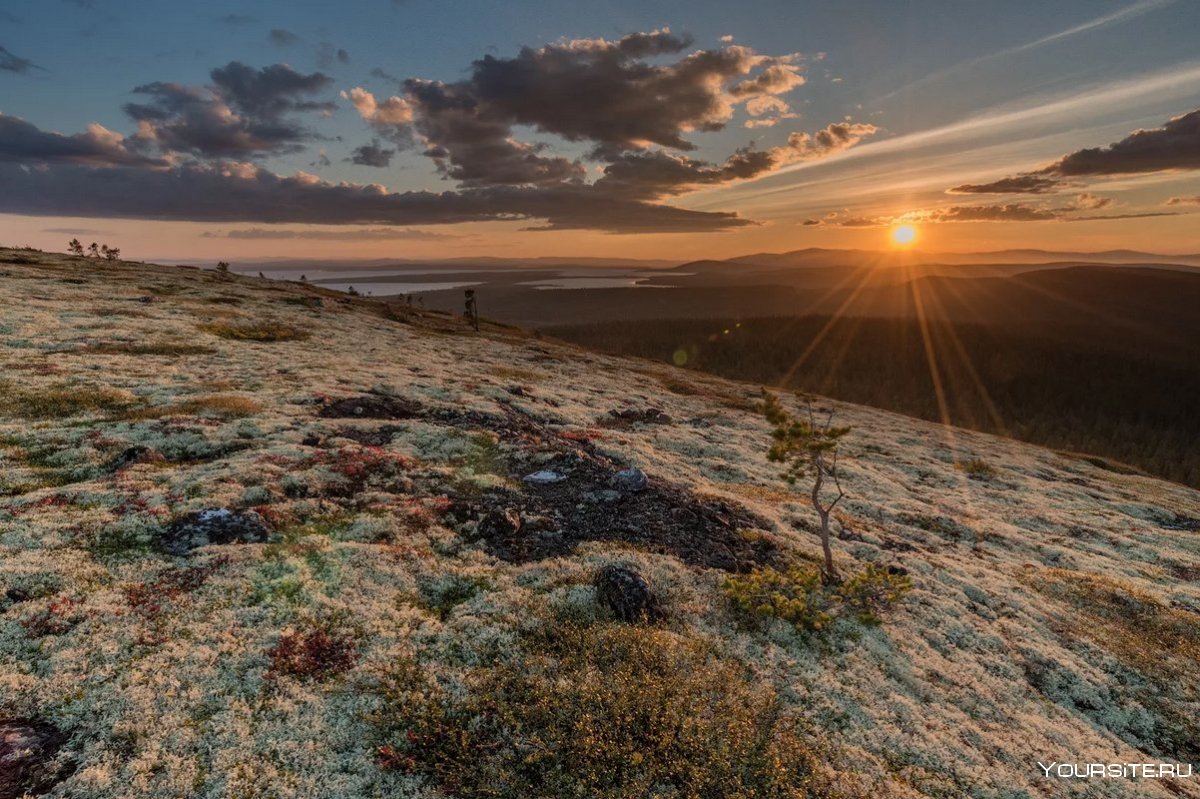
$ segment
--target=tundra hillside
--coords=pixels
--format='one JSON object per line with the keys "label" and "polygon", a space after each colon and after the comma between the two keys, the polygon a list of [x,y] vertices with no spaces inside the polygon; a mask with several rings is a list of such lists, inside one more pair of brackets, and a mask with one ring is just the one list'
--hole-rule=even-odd
{"label": "tundra hillside", "polygon": [[1200,492],[1144,476],[1116,473],[1047,450],[848,404],[817,401],[851,430],[839,443],[840,482],[847,494],[831,518],[833,556],[843,583],[822,586],[816,518],[803,488],[781,482],[756,386],[595,353],[484,322],[479,335],[451,316],[407,311],[306,286],[179,268],[0,249],[0,763],[0,798],[42,792],[58,797],[674,796],[812,797],[1200,797],[1200,778],[1074,780],[1044,777],[1040,762],[1194,763],[1200,752]]}

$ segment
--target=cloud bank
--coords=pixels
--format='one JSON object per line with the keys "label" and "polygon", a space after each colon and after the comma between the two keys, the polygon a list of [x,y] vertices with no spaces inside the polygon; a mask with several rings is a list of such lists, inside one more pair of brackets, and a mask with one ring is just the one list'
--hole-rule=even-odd
{"label": "cloud bank", "polygon": [[[96,125],[74,136],[48,132],[15,117],[0,116],[0,173],[6,185],[0,211],[201,221],[290,222],[340,224],[421,225],[479,221],[528,221],[533,230],[588,229],[620,233],[716,231],[754,224],[730,212],[701,212],[668,204],[669,200],[697,189],[756,177],[795,163],[843,152],[879,130],[873,125],[842,119],[813,132],[792,132],[780,145],[761,147],[751,141],[717,162],[697,158],[694,134],[723,130],[740,113],[750,125],[767,127],[793,117],[786,95],[804,85],[803,58],[797,54],[765,55],[738,44],[695,50],[691,39],[664,28],[611,39],[574,39],[521,49],[511,57],[484,55],[457,82],[410,78],[397,82],[397,94],[381,98],[359,85],[339,92],[372,134],[369,142],[352,147],[345,161],[379,169],[389,168],[397,152],[411,150],[428,159],[435,175],[453,186],[444,191],[391,192],[376,184],[331,183],[304,173],[285,178],[262,167],[261,159],[307,150],[326,141],[309,126],[309,117],[334,113],[333,79],[323,72],[303,73],[283,63],[256,68],[235,60],[212,71],[205,86],[156,81],[133,88],[137,99],[123,108],[137,129],[126,137]],[[277,28],[270,36],[281,47],[296,43],[295,35]],[[325,62],[347,63],[350,55],[329,46]]]}

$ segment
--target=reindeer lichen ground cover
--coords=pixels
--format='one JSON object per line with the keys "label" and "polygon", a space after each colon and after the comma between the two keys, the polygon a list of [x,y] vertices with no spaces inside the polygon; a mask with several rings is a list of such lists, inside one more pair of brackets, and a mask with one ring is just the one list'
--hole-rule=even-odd
{"label": "reindeer lichen ground cover", "polygon": [[[758,387],[600,355],[486,324],[481,335],[448,317],[410,312],[305,286],[176,268],[0,250],[0,726],[42,743],[30,751],[40,774],[0,778],[0,796],[36,787],[58,797],[261,797],[654,795],[675,796],[1200,797],[1200,779],[1047,779],[1037,762],[1188,763],[1200,760],[1200,493],[995,437],[956,431],[861,407],[823,402],[851,427],[840,456],[847,497],[835,513],[835,559],[846,575],[905,573],[911,589],[874,624],[845,613],[813,630],[740,601],[815,566],[820,550],[811,509],[765,458],[771,431],[756,409]],[[595,573],[615,562],[632,566],[657,592],[654,618],[623,621],[597,599]],[[263,534],[202,545],[180,531],[214,509]]]}

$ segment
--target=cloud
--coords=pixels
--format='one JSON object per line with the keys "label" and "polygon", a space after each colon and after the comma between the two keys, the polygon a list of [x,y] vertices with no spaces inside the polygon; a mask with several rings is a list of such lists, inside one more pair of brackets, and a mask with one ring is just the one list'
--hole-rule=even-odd
{"label": "cloud", "polygon": [[85,132],[71,135],[42,130],[22,119],[0,113],[0,162],[11,162],[36,165],[57,164],[72,164],[94,166],[134,165],[139,166],[166,166],[166,161],[141,154],[130,150],[124,137],[95,123],[88,126]]}
{"label": "cloud", "polygon": [[1085,192],[1077,196],[1071,207],[1076,210],[1099,210],[1113,205],[1113,199]]}
{"label": "cloud", "polygon": [[377,139],[370,143],[355,148],[350,157],[346,160],[352,163],[360,165],[381,168],[390,167],[391,159],[396,154],[396,149],[388,149],[381,146]]}
{"label": "cloud", "polygon": [[1042,171],[1046,173],[1065,177],[1130,174],[1180,170],[1200,170],[1200,108],[1169,120],[1159,128],[1138,130],[1121,140],[1106,147],[1085,149],[1069,154]]}
{"label": "cloud", "polygon": [[316,59],[318,66],[322,69],[329,69],[336,63],[346,65],[350,63],[350,56],[348,51],[342,48],[338,48],[330,42],[322,42],[317,46]]}
{"label": "cloud", "polygon": [[1141,212],[1134,213],[1082,216],[1064,218],[1063,221],[1072,222],[1104,220],[1114,220],[1137,219],[1172,216],[1179,215],[1175,212]]}
{"label": "cloud", "polygon": [[1200,108],[1170,119],[1158,128],[1137,130],[1124,138],[1105,147],[1088,148],[1069,153],[1048,166],[987,184],[959,186],[948,190],[952,193],[1047,193],[1065,187],[1070,181],[1085,178],[1173,171],[1200,171]]}
{"label": "cloud", "polygon": [[42,233],[48,233],[70,235],[76,236],[109,235],[111,231],[89,228],[54,227],[56,228],[43,228]]}
{"label": "cloud", "polygon": [[124,110],[138,125],[137,140],[147,147],[205,157],[248,157],[261,154],[298,151],[314,137],[308,130],[287,117],[294,113],[333,110],[334,103],[305,99],[329,87],[333,79],[321,73],[303,74],[282,63],[258,69],[234,61],[211,71],[212,86],[194,87],[173,83],[156,82],[136,87],[133,93],[150,98],[148,103],[126,103]]}
{"label": "cloud", "polygon": [[[235,61],[211,71],[206,87],[157,82],[136,87],[140,100],[124,107],[138,129],[128,140],[113,142],[105,157],[60,159],[61,166],[39,172],[4,170],[5,190],[0,207],[25,207],[26,212],[223,222],[421,225],[481,221],[522,221],[532,230],[590,229],[612,232],[697,232],[732,229],[755,223],[730,212],[692,210],[664,204],[667,199],[703,187],[744,180],[844,151],[879,129],[846,119],[812,132],[791,132],[781,145],[761,148],[747,142],[722,160],[695,158],[692,134],[722,130],[741,112],[765,125],[791,116],[784,94],[804,85],[797,55],[767,56],[739,44],[689,51],[693,40],[664,28],[611,39],[574,39],[521,49],[512,58],[487,55],[473,62],[463,79],[451,82],[413,78],[397,83],[397,94],[383,98],[360,86],[341,91],[375,136],[346,155],[351,163],[385,168],[400,148],[416,145],[453,190],[392,193],[377,185],[328,183],[306,172],[283,178],[249,162],[261,156],[300,151],[322,139],[302,125],[301,113],[329,113],[335,106],[320,96],[333,82],[322,72],[303,74],[282,63],[257,69]],[[153,163],[125,163],[125,156],[158,160]],[[578,145],[565,154],[554,149],[565,142]]]}
{"label": "cloud", "polygon": [[43,70],[43,68],[29,60],[15,55],[4,47],[0,45],[0,71],[22,74],[27,73],[32,70]]}
{"label": "cloud", "polygon": [[259,228],[250,228],[216,232],[206,232],[200,235],[204,238],[221,238],[243,240],[319,240],[342,241],[384,240],[442,240],[462,238],[453,234],[407,228],[384,228],[337,230],[306,230]]}
{"label": "cloud", "polygon": [[873,125],[844,122],[832,124],[814,134],[792,133],[785,144],[765,150],[757,150],[748,146],[737,151],[719,165],[657,150],[628,152],[610,161],[596,187],[613,193],[650,199],[680,193],[701,186],[727,183],[736,180],[747,180],[797,161],[820,158],[850,147],[878,130]]}
{"label": "cloud", "polygon": [[220,17],[219,21],[224,24],[234,26],[246,25],[254,23],[258,21],[255,17],[238,14],[228,14]]}
{"label": "cloud", "polygon": [[17,164],[0,164],[0,213],[209,222],[418,225],[484,221],[546,221],[532,230],[592,229],[617,233],[716,231],[754,224],[732,213],[695,211],[659,204],[608,197],[585,186],[564,185],[551,189],[532,187],[494,187],[437,193],[428,191],[388,192],[383,186],[325,182],[305,172],[286,178],[247,162],[190,163],[166,170],[64,166],[45,170],[28,170]]}
{"label": "cloud", "polygon": [[280,28],[274,28],[269,31],[268,38],[273,45],[281,47],[289,47],[297,43],[301,40],[298,35],[288,30]]}
{"label": "cloud", "polygon": [[1179,196],[1169,198],[1169,199],[1164,202],[1164,205],[1169,206],[1192,205],[1196,205],[1200,206],[1200,196],[1187,197]]}
{"label": "cloud", "polygon": [[1060,211],[1017,203],[997,205],[978,205],[972,206],[956,205],[921,212],[914,216],[919,221],[930,223],[969,222],[1024,222],[1058,220],[1061,216]]}
{"label": "cloud", "polygon": [[967,184],[954,187],[947,191],[952,194],[1014,194],[1018,193],[1041,194],[1053,192],[1059,185],[1059,179],[1033,174],[1026,174],[1013,177],[1004,178],[990,183],[982,184]]}

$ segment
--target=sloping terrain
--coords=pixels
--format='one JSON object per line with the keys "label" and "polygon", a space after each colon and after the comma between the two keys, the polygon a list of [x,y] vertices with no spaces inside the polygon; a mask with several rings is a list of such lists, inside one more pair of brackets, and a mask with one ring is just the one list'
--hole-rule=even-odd
{"label": "sloping terrain", "polygon": [[[1041,449],[857,406],[822,402],[849,426],[834,553],[845,574],[906,573],[913,587],[877,619],[780,613],[735,601],[766,574],[782,592],[819,552],[811,510],[765,457],[770,431],[756,410],[757,387],[547,342],[495,325],[476,335],[451,317],[398,310],[308,286],[144,264],[104,263],[8,249],[0,252],[0,756],[0,796],[120,797],[603,796],[1200,797],[1200,779],[1046,779],[1037,762],[1174,763],[1200,760],[1200,492],[1149,478],[1115,473]],[[638,571],[657,595],[654,613],[625,622],[594,587],[597,572],[617,562]]]}

